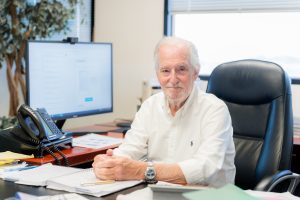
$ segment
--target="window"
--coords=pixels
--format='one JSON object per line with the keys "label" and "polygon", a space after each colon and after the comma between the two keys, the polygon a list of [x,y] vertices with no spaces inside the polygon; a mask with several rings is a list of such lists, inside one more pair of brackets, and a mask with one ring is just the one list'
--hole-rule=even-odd
{"label": "window", "polygon": [[195,1],[197,0],[185,1],[173,0],[175,1],[168,1],[168,12],[170,19],[171,25],[168,31],[170,34],[187,39],[195,43],[198,49],[201,67],[200,74],[202,78],[207,78],[215,67],[220,64],[226,62],[243,59],[257,59],[269,61],[277,63],[285,69],[293,80],[293,83],[300,83],[300,28],[299,24],[300,20],[300,1],[285,1],[280,5],[281,1],[276,1],[273,4],[268,1],[244,1],[240,2],[227,0],[223,1]]}

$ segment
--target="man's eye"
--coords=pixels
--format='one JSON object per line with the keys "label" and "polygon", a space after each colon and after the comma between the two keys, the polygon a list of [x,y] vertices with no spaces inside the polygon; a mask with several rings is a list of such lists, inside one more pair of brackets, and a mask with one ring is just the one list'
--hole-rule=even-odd
{"label": "man's eye", "polygon": [[167,69],[166,69],[162,69],[161,72],[163,73],[167,73],[171,71]]}
{"label": "man's eye", "polygon": [[178,71],[180,72],[178,73],[184,73],[188,71],[189,70],[185,67],[180,67]]}
{"label": "man's eye", "polygon": [[180,71],[186,71],[188,68],[185,66],[180,66],[179,70],[180,68]]}

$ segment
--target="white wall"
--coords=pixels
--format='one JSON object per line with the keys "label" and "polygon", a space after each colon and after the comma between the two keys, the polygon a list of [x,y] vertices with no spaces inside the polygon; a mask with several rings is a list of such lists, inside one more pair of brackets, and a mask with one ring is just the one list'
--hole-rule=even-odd
{"label": "white wall", "polygon": [[111,114],[105,114],[94,117],[88,117],[68,120],[65,127],[71,127],[80,126],[84,124],[90,124],[111,121],[117,118],[133,118],[136,111],[138,101],[137,98],[142,96],[142,84],[143,80],[148,80],[155,76],[153,60],[153,53],[156,43],[160,40],[163,35],[163,18],[164,0],[97,0],[95,3],[95,16],[94,39],[97,42],[113,42],[113,67],[114,71],[113,75],[114,81],[114,112]]}

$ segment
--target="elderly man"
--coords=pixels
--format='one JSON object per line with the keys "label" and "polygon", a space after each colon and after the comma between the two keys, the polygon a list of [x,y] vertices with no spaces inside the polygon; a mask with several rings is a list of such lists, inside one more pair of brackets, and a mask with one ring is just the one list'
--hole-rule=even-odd
{"label": "elderly man", "polygon": [[[165,37],[158,44],[155,51],[156,73],[161,86],[162,92],[152,96],[145,101],[137,113],[130,129],[127,133],[124,141],[116,150],[108,150],[105,155],[97,155],[94,159],[93,167],[96,176],[102,179],[125,180],[146,180],[149,184],[158,181],[182,184],[198,184],[219,187],[229,183],[234,183],[235,173],[234,159],[235,151],[232,135],[232,130],[230,114],[225,104],[213,95],[204,93],[194,83],[198,76],[200,66],[196,48],[191,42],[175,37]],[[141,161],[144,157],[148,161]]]}

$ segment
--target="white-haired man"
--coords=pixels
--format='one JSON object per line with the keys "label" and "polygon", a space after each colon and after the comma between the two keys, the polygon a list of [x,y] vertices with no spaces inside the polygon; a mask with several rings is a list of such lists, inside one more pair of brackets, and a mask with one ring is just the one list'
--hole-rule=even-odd
{"label": "white-haired man", "polygon": [[[219,187],[229,183],[234,183],[235,173],[234,157],[235,151],[232,134],[232,128],[230,115],[226,105],[212,94],[207,94],[199,89],[194,83],[198,76],[200,67],[197,50],[191,42],[175,37],[165,37],[157,45],[154,56],[156,67],[156,73],[163,92],[151,96],[145,101],[137,113],[130,129],[127,133],[124,142],[116,149],[107,151],[106,155],[97,155],[94,159],[93,167],[96,176],[102,179],[125,180],[139,180],[144,179],[148,182],[163,181],[181,184],[198,184]],[[146,157],[148,161],[140,161]]]}

